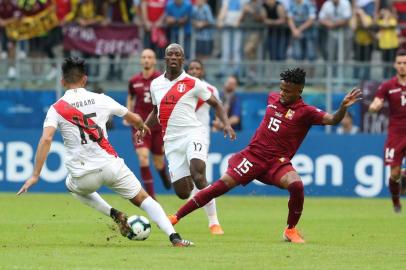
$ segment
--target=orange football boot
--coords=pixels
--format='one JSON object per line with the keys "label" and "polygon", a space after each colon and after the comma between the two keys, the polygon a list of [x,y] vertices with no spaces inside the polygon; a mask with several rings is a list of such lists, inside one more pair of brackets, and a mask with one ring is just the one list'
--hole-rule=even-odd
{"label": "orange football boot", "polygon": [[288,228],[286,228],[284,232],[283,237],[285,240],[286,241],[294,243],[305,243],[304,239],[303,239],[298,230],[295,227],[290,229]]}

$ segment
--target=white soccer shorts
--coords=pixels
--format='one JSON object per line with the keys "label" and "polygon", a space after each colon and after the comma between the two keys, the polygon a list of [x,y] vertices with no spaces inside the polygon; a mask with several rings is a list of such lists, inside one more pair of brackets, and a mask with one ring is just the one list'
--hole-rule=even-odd
{"label": "white soccer shorts", "polygon": [[95,192],[102,186],[106,186],[126,199],[132,199],[141,191],[141,185],[138,179],[126,165],[123,159],[117,157],[115,160],[104,167],[79,177],[74,177],[69,174],[66,179],[66,186],[71,192],[83,195],[89,194]]}
{"label": "white soccer shorts", "polygon": [[168,165],[172,183],[173,183],[187,176],[191,176],[190,169],[190,159],[199,159],[205,162],[207,161],[208,151],[208,142],[207,137],[203,128],[197,128],[186,137],[182,137],[177,139],[165,141],[164,146],[165,150],[165,154],[168,161]]}

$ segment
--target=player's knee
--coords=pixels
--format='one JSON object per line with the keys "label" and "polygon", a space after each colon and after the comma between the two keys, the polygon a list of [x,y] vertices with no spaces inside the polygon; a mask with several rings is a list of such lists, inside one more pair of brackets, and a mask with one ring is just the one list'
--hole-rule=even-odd
{"label": "player's knee", "polygon": [[181,199],[185,200],[189,198],[191,193],[191,191],[183,190],[175,190],[176,195]]}
{"label": "player's knee", "polygon": [[157,168],[159,170],[163,169],[164,165],[164,163],[162,159],[155,159],[154,157],[153,161],[155,168]]}
{"label": "player's knee", "polygon": [[138,156],[139,162],[141,167],[145,167],[149,166],[149,161],[148,156],[140,155]]}

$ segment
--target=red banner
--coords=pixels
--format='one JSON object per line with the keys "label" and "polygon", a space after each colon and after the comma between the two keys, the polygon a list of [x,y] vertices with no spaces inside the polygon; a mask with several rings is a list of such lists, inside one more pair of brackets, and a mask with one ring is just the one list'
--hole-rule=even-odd
{"label": "red banner", "polygon": [[141,47],[137,26],[131,25],[122,25],[100,26],[82,27],[78,25],[68,25],[63,28],[64,36],[64,48],[68,50],[76,50],[97,55],[120,54],[120,55],[133,53],[138,51]]}

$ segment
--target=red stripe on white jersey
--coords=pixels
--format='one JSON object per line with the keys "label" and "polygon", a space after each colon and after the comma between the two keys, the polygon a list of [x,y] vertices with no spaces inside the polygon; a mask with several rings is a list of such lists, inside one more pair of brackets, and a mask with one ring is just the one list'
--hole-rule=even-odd
{"label": "red stripe on white jersey", "polygon": [[[206,102],[204,101],[203,100],[199,98],[196,106],[196,111]],[[212,87],[208,86],[207,88],[212,94],[214,93],[214,89]]]}
{"label": "red stripe on white jersey", "polygon": [[165,134],[168,122],[172,112],[180,99],[182,97],[187,93],[194,88],[195,84],[195,80],[186,76],[185,78],[179,81],[172,86],[162,99],[160,103],[159,115],[159,119],[162,129],[163,134]]}
{"label": "red stripe on white jersey", "polygon": [[[60,100],[53,105],[56,111],[66,120],[76,126],[78,126],[84,130],[88,135],[94,137],[92,138],[97,138],[96,142],[97,142],[99,146],[103,149],[109,154],[117,157],[118,155],[112,146],[107,139],[103,136],[99,139],[100,135],[97,131],[98,126],[92,119],[88,118],[87,119],[88,126],[92,126],[93,128],[86,127],[84,120],[84,114],[80,111],[65,101],[64,100]],[[77,122],[74,121],[74,117],[80,121]]]}

